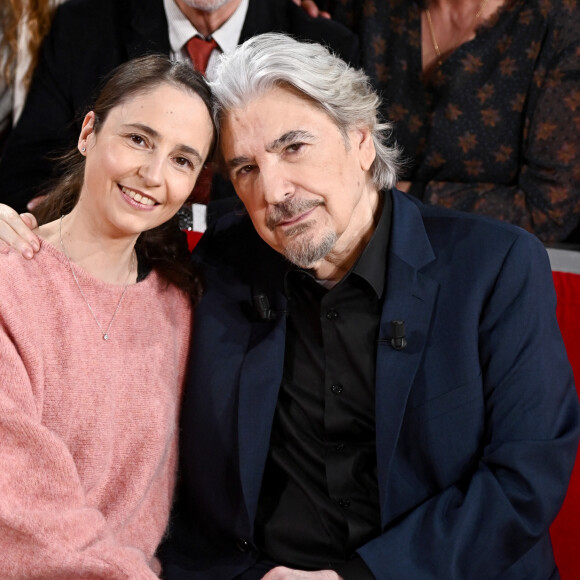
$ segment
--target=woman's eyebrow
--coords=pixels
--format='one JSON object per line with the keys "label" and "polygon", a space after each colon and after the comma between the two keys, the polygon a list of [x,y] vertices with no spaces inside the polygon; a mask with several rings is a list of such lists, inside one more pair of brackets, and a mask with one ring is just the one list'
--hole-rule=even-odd
{"label": "woman's eyebrow", "polygon": [[[141,123],[131,123],[123,125],[129,129],[137,129],[145,133],[149,136],[153,138],[158,138],[162,135],[157,131],[148,125]],[[185,153],[193,156],[201,163],[204,161],[200,153],[194,148],[188,145],[182,144],[178,144],[176,149]]]}

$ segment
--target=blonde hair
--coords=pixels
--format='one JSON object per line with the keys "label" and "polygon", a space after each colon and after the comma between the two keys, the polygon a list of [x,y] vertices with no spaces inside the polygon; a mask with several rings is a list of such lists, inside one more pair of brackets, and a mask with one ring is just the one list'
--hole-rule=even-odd
{"label": "blonde hair", "polygon": [[31,56],[30,64],[24,76],[25,89],[28,89],[33,72],[37,64],[40,46],[50,27],[55,6],[55,0],[0,0],[0,15],[2,22],[2,36],[0,40],[0,50],[4,52],[6,56],[2,61],[2,69],[0,73],[5,82],[9,86],[13,86],[18,52],[18,39],[21,20],[28,29],[28,49]]}

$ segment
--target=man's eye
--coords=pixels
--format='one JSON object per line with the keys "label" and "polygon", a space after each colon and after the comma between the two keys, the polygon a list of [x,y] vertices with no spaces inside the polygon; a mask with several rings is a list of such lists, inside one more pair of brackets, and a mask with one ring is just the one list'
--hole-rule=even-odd
{"label": "man's eye", "polygon": [[254,168],[254,166],[250,165],[245,165],[240,168],[237,173],[243,175],[250,173]]}
{"label": "man's eye", "polygon": [[300,150],[303,146],[305,144],[301,143],[294,143],[287,146],[286,151],[291,152],[296,152]]}

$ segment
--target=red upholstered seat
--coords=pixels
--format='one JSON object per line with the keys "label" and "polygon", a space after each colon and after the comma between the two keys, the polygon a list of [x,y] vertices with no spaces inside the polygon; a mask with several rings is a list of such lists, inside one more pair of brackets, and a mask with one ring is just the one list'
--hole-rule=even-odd
{"label": "red upholstered seat", "polygon": [[[580,251],[549,249],[557,298],[557,316],[566,347],[569,359],[572,365],[577,389],[580,395]],[[580,455],[578,455],[565,501],[559,514],[551,528],[551,534],[557,564],[563,580],[576,580],[580,578]]]}

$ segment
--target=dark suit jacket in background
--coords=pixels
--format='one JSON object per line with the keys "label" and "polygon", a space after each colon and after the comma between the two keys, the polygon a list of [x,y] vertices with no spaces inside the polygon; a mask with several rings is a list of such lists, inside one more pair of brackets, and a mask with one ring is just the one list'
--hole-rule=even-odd
{"label": "dark suit jacket in background", "polygon": [[[27,202],[48,186],[55,163],[48,157],[66,151],[76,144],[83,119],[105,78],[116,66],[133,58],[149,53],[169,54],[170,50],[167,21],[162,0],[68,0],[57,9],[51,29],[43,44],[23,113],[7,142],[0,164],[0,202],[10,205],[18,211],[24,211]],[[241,34],[241,42],[257,34],[275,31],[288,33],[300,38],[324,43],[347,61],[358,64],[358,41],[356,36],[338,23],[322,19],[312,19],[289,0],[251,0]],[[218,177],[214,199],[233,196],[234,192],[228,181]]]}
{"label": "dark suit jacket in background", "polygon": [[[376,443],[382,534],[357,550],[378,580],[491,580],[544,580],[557,577],[548,530],[563,501],[576,453],[580,424],[579,407],[571,372],[555,316],[555,295],[547,254],[537,238],[513,226],[424,204],[394,191],[392,229],[376,366]],[[181,439],[181,488],[163,564],[167,580],[229,580],[254,563],[253,527],[278,393],[282,379],[285,342],[285,300],[282,281],[286,266],[280,256],[259,239],[248,217],[226,216],[205,234],[194,254],[204,267],[208,290],[197,308],[189,380],[183,408]],[[261,320],[252,309],[252,297],[256,292],[267,294],[272,309],[280,313],[274,320]],[[391,320],[405,320],[407,348],[397,351],[390,346]]]}

